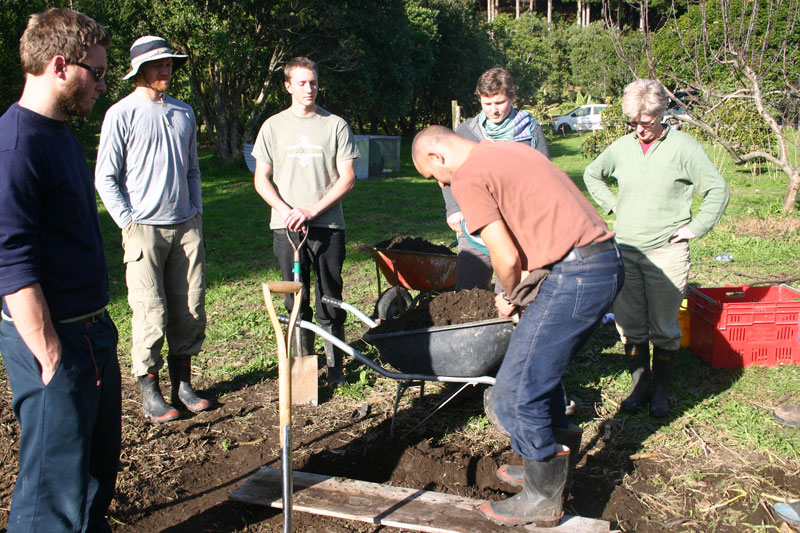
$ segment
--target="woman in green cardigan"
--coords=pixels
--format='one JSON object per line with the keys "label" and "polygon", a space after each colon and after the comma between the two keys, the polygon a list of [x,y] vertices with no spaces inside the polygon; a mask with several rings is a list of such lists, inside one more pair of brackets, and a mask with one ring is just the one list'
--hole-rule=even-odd
{"label": "woman in green cardigan", "polygon": [[[662,123],[667,103],[667,93],[656,80],[638,79],[624,89],[622,108],[632,132],[611,144],[584,172],[584,180],[590,194],[605,212],[617,215],[614,230],[625,264],[625,283],[614,304],[614,314],[633,382],[629,396],[620,404],[623,411],[635,412],[648,403],[651,416],[664,418],[669,414],[668,392],[681,337],[678,313],[686,288],[690,265],[689,240],[702,237],[716,225],[727,206],[729,190],[725,180],[707,156],[702,146],[690,136]],[[691,211],[694,192],[704,198],[695,216]],[[616,181],[619,191],[615,194],[608,185],[609,181]],[[653,346],[652,371],[650,364],[650,342]]]}

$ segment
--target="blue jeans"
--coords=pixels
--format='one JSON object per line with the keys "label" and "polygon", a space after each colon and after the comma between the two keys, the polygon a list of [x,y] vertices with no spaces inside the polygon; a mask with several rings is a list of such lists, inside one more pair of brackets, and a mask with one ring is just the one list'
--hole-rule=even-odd
{"label": "blue jeans", "polygon": [[613,302],[624,281],[624,267],[618,251],[614,249],[583,258],[578,254],[577,260],[557,262],[543,283],[533,303],[528,306],[512,334],[507,352],[497,375],[493,396],[497,418],[511,435],[511,447],[527,460],[543,461],[556,452],[556,444],[553,437],[552,426],[564,427],[568,425],[560,383],[570,358],[581,349]]}
{"label": "blue jeans", "polygon": [[13,323],[5,320],[0,325],[0,348],[12,390],[12,406],[21,429],[19,452],[19,475],[14,488],[8,522],[8,532],[90,532],[111,531],[105,516],[113,495],[119,462],[121,431],[121,385],[117,351],[117,331],[107,312],[102,320],[95,322],[56,324],[55,328],[62,346],[62,358],[51,381],[45,386],[41,380],[41,367],[18,333]]}

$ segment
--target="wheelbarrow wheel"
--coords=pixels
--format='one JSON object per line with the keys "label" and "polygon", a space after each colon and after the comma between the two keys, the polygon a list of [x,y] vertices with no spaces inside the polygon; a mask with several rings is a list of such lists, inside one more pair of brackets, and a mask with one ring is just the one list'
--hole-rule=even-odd
{"label": "wheelbarrow wheel", "polygon": [[376,302],[373,317],[381,320],[394,317],[410,307],[412,300],[410,293],[403,287],[396,286],[388,289],[381,294]]}

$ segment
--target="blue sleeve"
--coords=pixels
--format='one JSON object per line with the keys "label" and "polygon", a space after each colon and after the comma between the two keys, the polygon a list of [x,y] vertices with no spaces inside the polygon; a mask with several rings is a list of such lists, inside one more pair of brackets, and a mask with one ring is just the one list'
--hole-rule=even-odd
{"label": "blue sleeve", "polygon": [[16,151],[0,152],[0,220],[0,295],[10,294],[28,285],[40,281],[42,252],[40,243],[41,189],[40,179],[29,158]]}

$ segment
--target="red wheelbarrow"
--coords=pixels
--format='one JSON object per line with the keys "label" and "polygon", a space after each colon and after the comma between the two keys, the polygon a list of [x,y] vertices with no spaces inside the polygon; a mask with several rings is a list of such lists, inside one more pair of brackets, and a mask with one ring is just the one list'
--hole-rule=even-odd
{"label": "red wheelbarrow", "polygon": [[[421,291],[416,300],[431,294],[451,290],[455,287],[457,255],[403,250],[368,246],[363,248],[372,256],[376,264],[376,273],[379,296],[374,308],[373,317],[380,320],[398,315],[411,306],[414,300],[408,290]],[[380,274],[381,272],[391,287],[382,293]]]}

